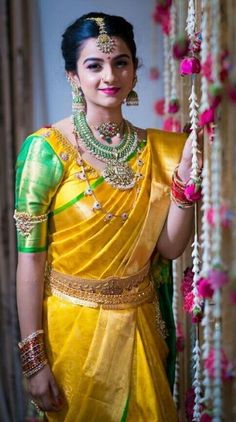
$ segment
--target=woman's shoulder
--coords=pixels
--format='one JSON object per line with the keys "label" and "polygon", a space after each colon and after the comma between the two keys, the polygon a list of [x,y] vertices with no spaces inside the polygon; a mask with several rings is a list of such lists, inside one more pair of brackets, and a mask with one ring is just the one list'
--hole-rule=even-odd
{"label": "woman's shoulder", "polygon": [[[20,157],[24,156],[30,152],[35,156],[38,155],[42,155],[46,153],[57,156],[64,166],[70,160],[68,159],[76,154],[76,148],[72,144],[68,137],[68,133],[66,123],[69,118],[67,118],[49,126],[44,126],[38,129],[34,132],[28,135],[23,142],[18,155]],[[64,124],[62,123],[64,120]]]}
{"label": "woman's shoulder", "polygon": [[174,139],[187,139],[187,135],[188,136],[185,132],[172,132],[164,130],[157,128],[147,128],[146,131],[147,131],[147,135],[149,135],[149,137],[158,138],[166,140],[166,141]]}
{"label": "woman's shoulder", "polygon": [[138,138],[141,140],[146,140],[147,138],[147,129],[145,129],[138,127],[134,125],[133,126],[138,135]]}

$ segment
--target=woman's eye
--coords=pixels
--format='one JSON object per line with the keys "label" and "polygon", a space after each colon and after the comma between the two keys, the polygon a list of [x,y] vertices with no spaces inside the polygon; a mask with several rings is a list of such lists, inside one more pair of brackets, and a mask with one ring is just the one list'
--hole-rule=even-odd
{"label": "woman's eye", "polygon": [[117,67],[124,67],[128,65],[128,62],[124,60],[121,60],[116,62]]}
{"label": "woman's eye", "polygon": [[95,70],[100,70],[101,69],[101,65],[97,63],[92,63],[94,64],[90,64],[88,65],[88,69]]}

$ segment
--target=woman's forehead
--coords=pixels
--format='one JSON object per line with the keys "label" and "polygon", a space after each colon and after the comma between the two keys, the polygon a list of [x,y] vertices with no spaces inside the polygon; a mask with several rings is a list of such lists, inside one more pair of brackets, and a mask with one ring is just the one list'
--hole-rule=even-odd
{"label": "woman's forehead", "polygon": [[130,50],[125,42],[125,41],[118,37],[111,37],[114,39],[115,43],[115,47],[113,51],[109,53],[105,53],[100,50],[97,45],[97,38],[90,38],[84,41],[84,42],[80,51],[79,60],[85,61],[88,57],[99,58],[105,60],[109,59],[111,60],[117,56],[123,54],[127,55],[131,58],[131,54]]}

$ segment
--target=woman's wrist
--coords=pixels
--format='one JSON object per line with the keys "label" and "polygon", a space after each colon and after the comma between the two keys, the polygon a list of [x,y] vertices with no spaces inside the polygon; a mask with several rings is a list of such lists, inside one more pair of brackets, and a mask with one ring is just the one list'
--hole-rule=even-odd
{"label": "woman's wrist", "polygon": [[187,184],[190,178],[191,172],[191,163],[189,166],[189,164],[182,161],[181,161],[178,167],[178,174],[179,178],[183,181],[183,183]]}
{"label": "woman's wrist", "polygon": [[25,338],[20,342],[18,344],[20,352],[23,374],[28,378],[30,377],[39,371],[48,363],[45,350],[44,343],[44,330],[40,329],[33,332]]}

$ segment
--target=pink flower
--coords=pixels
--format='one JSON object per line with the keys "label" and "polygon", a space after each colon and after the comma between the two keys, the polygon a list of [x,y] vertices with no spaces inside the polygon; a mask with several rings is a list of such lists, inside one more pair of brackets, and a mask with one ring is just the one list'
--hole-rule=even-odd
{"label": "pink flower", "polygon": [[190,201],[194,202],[199,200],[200,198],[201,200],[201,186],[198,184],[192,183],[188,185],[187,186],[184,191],[185,197]]}
{"label": "pink flower", "polygon": [[162,98],[158,100],[154,103],[154,108],[155,112],[159,115],[164,115],[164,112],[165,100]]}
{"label": "pink flower", "polygon": [[229,277],[227,273],[221,269],[219,268],[213,268],[209,271],[208,275],[208,279],[214,291],[222,287],[229,282]]}
{"label": "pink flower", "polygon": [[[233,375],[232,366],[228,360],[228,359],[223,349],[222,348],[220,352],[221,354],[220,360],[221,372],[221,379],[224,381],[231,379],[232,379]],[[205,368],[208,370],[208,375],[209,373],[210,378],[214,379],[215,375],[215,350],[212,348],[209,353],[207,358],[204,363]]]}
{"label": "pink flower", "polygon": [[162,30],[164,34],[169,35],[170,33],[170,15],[169,10],[165,15],[164,13],[162,19],[161,24]]}
{"label": "pink flower", "polygon": [[180,106],[179,101],[177,98],[173,98],[175,99],[171,99],[169,103],[168,109],[168,113],[173,113],[173,114],[179,111]]}
{"label": "pink flower", "polygon": [[159,78],[160,74],[160,73],[157,67],[151,67],[149,71],[149,76],[150,80],[157,80]]}
{"label": "pink flower", "polygon": [[170,118],[165,119],[163,123],[163,128],[165,131],[176,132],[180,132],[181,130],[181,126],[180,121],[172,117],[168,117]]}
{"label": "pink flower", "polygon": [[195,306],[194,303],[194,295],[192,290],[193,286],[193,276],[194,276],[193,272],[191,268],[187,267],[185,271],[184,272],[184,276],[181,283],[181,290],[183,297],[183,307],[184,311],[192,315],[192,322],[197,323],[195,322],[199,322],[202,318],[202,310],[201,306]]}
{"label": "pink flower", "polygon": [[194,272],[193,274],[192,268],[188,267],[184,270],[184,276],[181,283],[181,292],[185,295],[188,293],[192,291],[192,287]]}
{"label": "pink flower", "polygon": [[[225,205],[223,203],[220,208],[220,216],[221,226],[226,229],[230,227],[232,224],[234,216],[233,212]],[[212,207],[207,210],[207,212],[206,217],[209,224],[213,227],[215,226],[215,211],[213,207]]]}
{"label": "pink flower", "polygon": [[198,289],[199,295],[203,298],[212,298],[214,291],[208,278],[205,278],[201,277],[198,282]]}
{"label": "pink flower", "polygon": [[159,1],[159,2],[156,7],[153,14],[153,19],[155,23],[159,23],[161,25],[163,32],[167,35],[169,35],[170,31],[170,8],[172,1],[173,0],[168,0],[164,1]]}
{"label": "pink flower", "polygon": [[189,42],[188,38],[184,36],[179,36],[175,41],[173,45],[173,57],[178,60],[183,58],[187,55],[189,48]]}
{"label": "pink flower", "polygon": [[212,207],[208,209],[206,214],[207,222],[210,224],[208,225],[214,226],[215,223],[214,218],[214,211]]}
{"label": "pink flower", "polygon": [[185,312],[190,313],[191,313],[193,308],[194,302],[194,296],[192,292],[190,292],[186,294],[184,298],[184,303],[183,307]]}
{"label": "pink flower", "polygon": [[199,73],[201,69],[201,65],[199,59],[195,57],[190,57],[188,58],[184,58],[181,62],[179,71],[182,77],[183,76],[188,75],[195,74]]}
{"label": "pink flower", "polygon": [[215,118],[215,108],[211,107],[207,109],[206,110],[199,114],[199,123],[198,121],[199,126],[202,126],[207,125],[213,122],[214,122]]}
{"label": "pink flower", "polygon": [[157,0],[157,5],[156,7],[159,12],[159,13],[163,13],[164,12],[171,7],[172,1],[173,0]]}
{"label": "pink flower", "polygon": [[201,66],[201,72],[204,77],[205,75],[205,77],[208,81],[212,81],[212,56],[209,54],[206,60]]}
{"label": "pink flower", "polygon": [[205,412],[201,415],[200,420],[200,422],[211,422],[213,421],[213,417],[208,413],[205,413]]}

